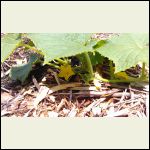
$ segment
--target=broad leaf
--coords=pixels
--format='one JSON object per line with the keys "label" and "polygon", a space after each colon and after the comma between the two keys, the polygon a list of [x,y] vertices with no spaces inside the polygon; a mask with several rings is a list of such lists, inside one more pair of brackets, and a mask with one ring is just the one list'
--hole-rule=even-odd
{"label": "broad leaf", "polygon": [[123,71],[133,66],[134,66],[140,62],[145,62],[148,67],[149,63],[149,39],[148,34],[144,33],[142,34],[128,33],[124,33],[119,36],[115,36],[108,40],[106,44],[105,44],[101,47],[96,49],[99,53],[113,61],[114,61],[115,65],[115,73],[118,72]]}
{"label": "broad leaf", "polygon": [[22,84],[27,78],[29,74],[32,69],[32,64],[38,60],[38,59],[37,55],[33,54],[31,54],[29,61],[27,64],[23,64],[19,66],[15,66],[11,68],[10,75],[11,79],[13,80],[17,80],[21,81]]}
{"label": "broad leaf", "polygon": [[101,54],[96,51],[94,52],[89,52],[89,56],[92,64],[94,66],[98,64],[102,64],[104,59],[104,58]]}
{"label": "broad leaf", "polygon": [[8,33],[4,35],[1,37],[1,63],[3,63],[9,56],[17,46],[21,40],[20,35],[19,33]]}
{"label": "broad leaf", "polygon": [[27,34],[27,37],[31,39],[37,48],[38,49],[42,51],[45,56],[45,63],[46,63],[57,58],[63,57],[74,56],[74,55],[82,53],[82,52],[91,51],[93,50],[92,46],[96,44],[94,43],[97,41],[91,40],[90,39],[90,38],[92,34],[88,33],[46,33],[48,34],[42,33],[29,33],[31,34]]}

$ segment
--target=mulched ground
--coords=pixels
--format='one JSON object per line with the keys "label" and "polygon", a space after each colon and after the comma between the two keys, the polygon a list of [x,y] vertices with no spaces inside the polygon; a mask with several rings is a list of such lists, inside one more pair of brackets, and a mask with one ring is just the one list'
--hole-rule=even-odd
{"label": "mulched ground", "polygon": [[[25,50],[21,47],[16,49],[14,53],[1,65],[1,116],[4,117],[62,117],[134,117],[148,117],[149,111],[149,86],[142,87],[138,87],[133,85],[125,84],[115,84],[105,83],[101,82],[101,89],[97,89],[93,84],[87,85],[75,79],[71,82],[67,82],[63,79],[59,79],[59,84],[56,77],[57,71],[49,66],[39,67],[36,66],[32,72],[26,83],[23,85],[16,81],[12,81],[9,77],[9,73],[11,66],[21,63],[26,63],[31,52]],[[113,34],[94,34],[95,38],[105,39]]]}

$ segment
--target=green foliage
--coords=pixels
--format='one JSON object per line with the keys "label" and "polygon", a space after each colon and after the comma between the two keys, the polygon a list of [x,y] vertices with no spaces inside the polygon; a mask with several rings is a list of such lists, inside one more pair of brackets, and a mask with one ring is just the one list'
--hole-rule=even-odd
{"label": "green foliage", "polygon": [[95,51],[93,52],[89,52],[89,56],[92,64],[94,66],[98,64],[102,64],[104,59],[104,58],[99,52]]}
{"label": "green foliage", "polygon": [[99,40],[101,41],[97,41],[97,43],[92,47],[95,49],[100,47],[106,44],[107,43],[109,42],[106,40]]}
{"label": "green foliage", "polygon": [[148,45],[149,41],[148,34],[145,33],[141,34],[128,33],[124,33],[119,36],[115,36],[108,40],[106,41],[108,42],[101,47],[96,49],[99,53],[106,57],[107,57],[115,63],[115,73],[126,70],[127,69],[133,66],[134,66],[140,62],[144,62],[148,67],[149,61],[149,47]]}
{"label": "green foliage", "polygon": [[32,34],[27,34],[27,37],[31,39],[35,45],[37,49],[41,50],[43,53],[45,57],[45,63],[46,63],[57,58],[73,56],[84,52],[90,51],[94,50],[92,48],[95,44],[90,38],[92,34],[90,33],[50,33],[45,34],[40,33],[36,34],[34,33],[30,33]]}
{"label": "green foliage", "polygon": [[11,68],[10,75],[11,79],[14,80],[18,80],[22,82],[20,83],[24,83],[24,82],[27,78],[29,74],[32,69],[32,66],[38,59],[37,55],[33,54],[31,54],[29,60],[27,64],[23,64],[19,66],[15,66]]}
{"label": "green foliage", "polygon": [[[59,58],[66,58],[72,56],[76,56],[80,62],[80,66],[74,67],[75,72],[79,74],[86,83],[94,79],[93,72],[93,66],[99,64],[103,64],[104,57],[106,57],[113,63],[115,63],[115,72],[110,70],[110,74],[116,74],[117,72],[124,71],[129,68],[141,62],[147,66],[149,66],[149,36],[145,33],[141,34],[129,33],[120,34],[119,36],[115,36],[107,40],[91,39],[91,33],[34,33],[20,34],[8,33],[1,38],[1,64],[13,51],[13,50],[19,46],[25,46],[26,49],[30,49],[35,51],[40,52],[44,55],[44,64],[48,64],[55,67],[55,64],[50,63],[54,60],[59,60],[59,62],[64,60]],[[26,79],[32,69],[32,64],[39,60],[38,56],[31,55],[28,63],[20,66],[16,66],[11,68],[10,77],[14,80],[19,80],[23,83]],[[30,40],[28,44],[24,44],[23,40],[22,35],[26,38]],[[144,67],[142,71],[144,73]],[[109,68],[113,69],[112,66]],[[59,68],[59,64],[57,67]]]}
{"label": "green foliage", "polygon": [[21,40],[20,34],[18,33],[8,33],[4,35],[1,37],[1,63],[3,63],[9,56],[17,46]]}
{"label": "green foliage", "polygon": [[84,53],[77,55],[77,58],[80,60],[81,64],[79,68],[78,67],[78,72],[77,72],[82,78],[85,83],[89,83],[92,79],[93,81],[93,76],[94,78],[93,73],[93,68],[90,57],[87,51],[86,53]]}

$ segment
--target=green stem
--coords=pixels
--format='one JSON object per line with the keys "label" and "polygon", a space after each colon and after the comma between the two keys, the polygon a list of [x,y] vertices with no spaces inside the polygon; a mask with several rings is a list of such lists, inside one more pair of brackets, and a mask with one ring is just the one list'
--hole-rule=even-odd
{"label": "green stem", "polygon": [[110,59],[109,63],[110,67],[110,79],[114,79],[114,72],[113,67],[113,63]]}
{"label": "green stem", "polygon": [[57,61],[62,64],[67,64],[68,62],[63,60],[59,58],[56,58]]}
{"label": "green stem", "polygon": [[60,67],[54,64],[50,63],[45,63],[48,64],[50,66],[55,67],[53,68],[59,69]]}
{"label": "green stem", "polygon": [[93,66],[92,66],[90,58],[88,52],[84,52],[86,53],[83,53],[85,57],[86,61],[87,68],[91,76],[92,78],[94,74],[93,71]]}
{"label": "green stem", "polygon": [[145,63],[143,61],[142,66],[142,70],[141,75],[141,79],[144,79],[145,77]]}
{"label": "green stem", "polygon": [[54,63],[59,65],[59,62],[58,62],[54,60],[53,61]]}
{"label": "green stem", "polygon": [[123,80],[113,80],[105,79],[100,76],[95,78],[97,78],[97,79],[104,82],[117,83],[126,83],[135,82],[139,82],[143,81],[144,82],[149,82],[146,80],[142,80],[141,78],[137,79],[133,79]]}

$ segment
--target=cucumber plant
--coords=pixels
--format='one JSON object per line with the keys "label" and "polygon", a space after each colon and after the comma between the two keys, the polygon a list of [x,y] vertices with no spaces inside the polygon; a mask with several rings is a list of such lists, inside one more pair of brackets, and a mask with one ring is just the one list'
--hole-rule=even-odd
{"label": "cucumber plant", "polygon": [[[145,73],[145,66],[149,66],[149,37],[147,33],[123,33],[118,36],[112,36],[112,38],[104,40],[95,39],[91,39],[92,33],[28,33],[24,34],[20,33],[7,33],[1,37],[1,62],[2,64],[16,48],[20,46],[24,46],[27,50],[28,49],[35,51],[43,56],[44,60],[43,65],[47,64],[60,70],[60,77],[64,77],[67,81],[71,75],[77,74],[81,76],[84,82],[88,83],[96,78],[102,81],[107,82],[129,82],[148,81],[148,78]],[[36,63],[40,59],[36,56],[32,55],[28,63],[18,67],[16,66],[11,68],[10,77],[15,80],[19,80],[23,83],[28,76],[32,68],[32,64]],[[104,58],[108,58],[109,62],[110,72],[111,79],[104,79],[101,75],[96,73],[95,66],[103,63]],[[138,64],[139,62],[143,63],[141,76],[138,78],[127,78],[126,74],[120,73],[125,71],[125,70]],[[75,66],[71,67],[70,57],[75,57],[80,61],[80,65]],[[70,75],[65,78],[65,68],[69,70]],[[24,38],[28,38],[30,42],[24,42]],[[118,78],[120,74],[123,78]],[[68,67],[62,67],[66,65]]]}

